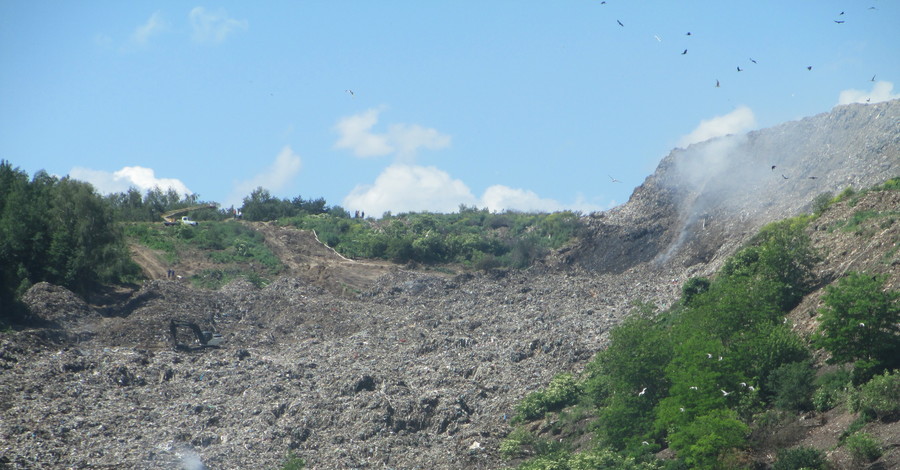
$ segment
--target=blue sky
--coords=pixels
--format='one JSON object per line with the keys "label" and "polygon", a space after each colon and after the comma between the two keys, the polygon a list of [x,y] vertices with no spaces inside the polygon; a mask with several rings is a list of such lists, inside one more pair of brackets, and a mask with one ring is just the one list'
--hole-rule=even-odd
{"label": "blue sky", "polygon": [[236,206],[259,185],[278,198],[325,198],[328,203],[378,216],[386,210],[452,212],[461,204],[500,210],[603,210],[624,202],[672,148],[722,134],[745,132],[828,111],[837,104],[900,98],[900,2],[894,1],[565,1],[395,1],[185,2],[51,1],[0,2],[0,157],[32,174],[40,170],[90,181],[101,193],[157,185],[198,194],[201,200]]}

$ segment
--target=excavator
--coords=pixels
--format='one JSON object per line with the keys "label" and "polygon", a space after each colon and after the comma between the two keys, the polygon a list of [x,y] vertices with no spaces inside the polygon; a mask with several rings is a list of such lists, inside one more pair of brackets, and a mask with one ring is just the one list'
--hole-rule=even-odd
{"label": "excavator", "polygon": [[[182,320],[171,319],[169,324],[171,339],[176,349],[190,350],[197,348],[204,348],[211,347],[218,348],[221,344],[224,338],[221,334],[203,330],[195,323]],[[196,338],[196,343],[192,341],[188,344],[179,341],[178,334],[179,328],[187,328],[192,331]]]}
{"label": "excavator", "polygon": [[218,205],[210,203],[208,204],[195,205],[166,212],[161,215],[164,221],[164,225],[169,226],[182,224],[194,226],[198,225],[198,222],[192,220],[186,216],[182,216],[179,221],[174,218],[179,214],[195,210],[209,208],[216,209]]}

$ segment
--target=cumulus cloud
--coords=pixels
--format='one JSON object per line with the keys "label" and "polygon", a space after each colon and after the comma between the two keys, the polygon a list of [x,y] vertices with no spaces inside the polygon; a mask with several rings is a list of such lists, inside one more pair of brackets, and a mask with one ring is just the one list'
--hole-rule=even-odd
{"label": "cumulus cloud", "polygon": [[590,212],[606,209],[579,198],[574,204],[566,205],[552,199],[543,198],[531,190],[513,188],[502,185],[495,185],[488,187],[480,198],[476,197],[464,182],[437,168],[397,163],[386,168],[371,185],[358,185],[342,202],[342,206],[349,210],[360,210],[377,217],[389,211],[394,213],[427,211],[441,213],[448,213],[457,211],[460,205],[473,206],[496,212],[511,210],[530,212],[550,212],[562,210],[575,210]]}
{"label": "cumulus cloud", "polygon": [[198,6],[192,9],[189,14],[189,19],[193,29],[192,37],[195,42],[200,43],[215,44],[223,42],[230,34],[248,28],[248,22],[245,20],[238,20],[230,17],[223,11],[212,12]]}
{"label": "cumulus cloud", "polygon": [[481,199],[479,207],[486,208],[491,211],[497,212],[505,210],[516,210],[528,212],[550,212],[563,210],[563,205],[555,200],[542,198],[532,191],[528,190],[512,188],[502,185],[494,185],[486,189]]}
{"label": "cumulus cloud", "polygon": [[421,148],[435,150],[447,147],[451,144],[451,137],[433,129],[414,124],[391,124],[386,133],[373,133],[373,127],[377,124],[379,119],[380,109],[369,109],[367,111],[340,119],[334,128],[340,135],[334,147],[340,149],[348,149],[355,155],[359,157],[374,157],[395,154],[404,161],[410,162]]}
{"label": "cumulus cloud", "polygon": [[271,192],[276,192],[284,188],[292,181],[302,168],[302,160],[300,156],[294,153],[290,146],[285,146],[269,166],[251,178],[235,184],[232,191],[225,204],[229,206],[240,206],[244,197],[249,196],[252,191],[259,187],[263,187]]}
{"label": "cumulus cloud", "polygon": [[362,210],[373,216],[379,216],[387,211],[398,212],[426,211],[439,212],[453,212],[462,204],[471,205],[476,203],[476,199],[466,185],[460,180],[454,179],[446,172],[437,168],[402,164],[395,164],[386,168],[376,179],[373,185],[358,185],[343,201],[343,206],[349,210]]}
{"label": "cumulus cloud", "polygon": [[153,169],[137,166],[130,166],[111,173],[106,171],[77,167],[70,171],[69,176],[75,179],[91,183],[99,193],[105,194],[125,192],[133,187],[143,192],[157,187],[164,191],[175,190],[180,196],[194,193],[180,180],[172,178],[157,178]]}
{"label": "cumulus cloud", "polygon": [[900,98],[900,94],[893,93],[893,83],[886,81],[878,81],[872,87],[871,91],[851,89],[840,91],[838,104],[842,105],[854,103],[875,103],[892,100]]}
{"label": "cumulus cloud", "polygon": [[700,124],[689,134],[682,137],[678,143],[678,147],[686,147],[692,144],[705,141],[717,137],[727,136],[726,135],[743,133],[750,130],[756,126],[755,117],[751,109],[745,106],[740,106],[730,113],[707,120],[702,120]]}

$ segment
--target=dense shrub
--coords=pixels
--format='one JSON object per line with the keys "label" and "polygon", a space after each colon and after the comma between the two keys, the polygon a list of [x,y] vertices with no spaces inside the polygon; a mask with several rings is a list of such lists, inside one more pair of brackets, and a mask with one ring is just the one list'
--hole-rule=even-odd
{"label": "dense shrub", "polygon": [[854,460],[861,463],[866,462],[871,462],[881,457],[883,451],[881,446],[874,437],[867,433],[863,432],[856,432],[845,439],[844,443]]}
{"label": "dense shrub", "polygon": [[746,437],[749,432],[749,428],[739,420],[734,412],[726,409],[718,409],[696,419],[686,426],[671,433],[669,439],[671,446],[676,452],[679,458],[683,460],[693,469],[713,469],[718,468],[720,459],[746,444]]}
{"label": "dense shrub", "polygon": [[816,373],[808,362],[796,362],[782,365],[772,372],[769,379],[771,389],[774,395],[774,404],[778,409],[796,411],[804,411],[812,408],[811,398],[814,387],[813,381]]}
{"label": "dense shrub", "polygon": [[[820,324],[818,334],[814,339],[814,345],[824,348],[831,353],[830,361],[834,363],[852,362],[859,360],[870,361],[870,366],[879,366],[883,369],[893,368],[900,364],[900,291],[884,291],[885,276],[881,276],[858,273],[850,273],[835,284],[827,287],[823,300],[824,306],[819,313]],[[873,367],[874,371],[878,372],[878,367]]]}
{"label": "dense shrub", "polygon": [[568,405],[573,404],[579,397],[579,386],[575,378],[570,374],[560,374],[553,378],[546,388],[527,395],[516,407],[517,414],[515,418],[518,421],[527,421],[540,418],[548,411],[557,411]]}
{"label": "dense shrub", "polygon": [[825,470],[827,462],[824,453],[820,450],[814,448],[804,447],[795,447],[797,448],[786,449],[778,452],[776,461],[773,466],[773,470]]}
{"label": "dense shrub", "polygon": [[815,380],[816,390],[814,391],[812,400],[814,409],[821,412],[829,410],[840,404],[846,395],[848,389],[851,385],[851,373],[843,368],[830,373],[824,374]]}
{"label": "dense shrub", "polygon": [[850,402],[852,411],[861,412],[868,416],[885,421],[892,421],[900,418],[900,372],[886,372],[882,375],[877,375],[856,390]]}

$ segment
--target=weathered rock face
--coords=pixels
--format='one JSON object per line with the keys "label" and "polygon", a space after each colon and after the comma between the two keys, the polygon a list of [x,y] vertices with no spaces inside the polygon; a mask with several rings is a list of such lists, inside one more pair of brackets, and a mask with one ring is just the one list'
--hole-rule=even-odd
{"label": "weathered rock face", "polygon": [[[129,298],[104,308],[101,314],[65,289],[37,284],[25,298],[34,313],[50,325],[0,337],[0,468],[276,468],[289,451],[306,459],[310,468],[503,468],[497,449],[519,399],[547,384],[559,372],[578,371],[605,342],[608,330],[630,312],[636,299],[669,306],[686,277],[709,272],[762,224],[801,212],[821,192],[872,184],[900,173],[898,101],[876,105],[837,107],[834,112],[736,138],[705,143],[669,154],[625,206],[586,218],[593,231],[581,243],[550,256],[544,265],[521,271],[444,276],[395,268],[365,267],[359,285],[372,285],[356,297],[339,295],[316,284],[322,277],[284,277],[261,289],[246,282],[234,282],[217,291],[196,290],[176,280],[148,281]],[[167,336],[169,319],[185,319],[225,335],[224,347],[186,352],[173,350]],[[315,252],[297,244],[309,238],[272,229],[285,253]],[[699,159],[707,173],[693,172],[689,159]],[[876,239],[889,250],[892,232]],[[300,268],[315,265],[305,258],[293,262]],[[388,273],[370,284],[376,268]],[[724,156],[727,161],[722,170],[711,170]]]}

